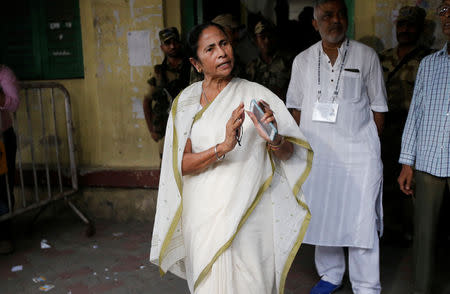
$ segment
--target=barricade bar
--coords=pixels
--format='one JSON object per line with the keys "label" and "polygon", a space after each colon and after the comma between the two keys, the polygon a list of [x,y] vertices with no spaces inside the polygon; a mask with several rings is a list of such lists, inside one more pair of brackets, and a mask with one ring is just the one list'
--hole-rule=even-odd
{"label": "barricade bar", "polygon": [[[88,219],[67,197],[74,195],[78,190],[77,168],[73,135],[73,128],[70,96],[68,91],[62,84],[55,82],[21,82],[21,107],[13,116],[13,127],[16,133],[17,141],[16,166],[16,186],[7,188],[9,212],[0,216],[0,222],[31,210],[39,208],[43,209],[54,201],[64,198],[73,211],[86,223],[91,225]],[[60,140],[59,133],[60,129],[58,123],[64,115],[65,133],[64,138]],[[14,196],[11,192],[14,188],[18,193]],[[13,201],[13,197],[21,199],[21,201]],[[90,233],[96,230],[90,228]],[[63,105],[60,104],[63,98]],[[64,151],[60,149],[64,147]]]}

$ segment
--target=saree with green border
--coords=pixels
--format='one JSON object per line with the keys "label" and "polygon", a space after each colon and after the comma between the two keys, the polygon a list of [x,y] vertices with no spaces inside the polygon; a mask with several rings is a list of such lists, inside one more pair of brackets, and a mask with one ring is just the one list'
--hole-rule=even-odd
{"label": "saree with green border", "polygon": [[[169,271],[187,280],[191,293],[283,293],[286,276],[303,239],[310,217],[301,188],[310,170],[313,154],[309,145],[281,100],[263,86],[242,79],[234,78],[211,103],[200,109],[201,81],[185,89],[174,102],[167,126],[151,251],[149,260],[158,265],[163,273]],[[267,150],[265,142],[257,133],[249,117],[244,120],[242,144],[227,154],[224,160],[217,162],[199,174],[182,177],[181,162],[187,138],[191,139],[193,152],[200,152],[224,141],[226,122],[241,101],[248,110],[252,99],[266,101],[274,112],[280,134],[294,144],[294,153],[287,161],[280,161]]]}

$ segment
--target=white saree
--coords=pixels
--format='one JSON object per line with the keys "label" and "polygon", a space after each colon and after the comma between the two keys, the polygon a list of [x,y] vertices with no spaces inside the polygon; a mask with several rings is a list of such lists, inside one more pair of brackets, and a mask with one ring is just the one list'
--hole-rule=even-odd
{"label": "white saree", "polygon": [[[196,83],[185,89],[174,102],[167,126],[154,228],[150,256],[150,261],[158,265],[162,273],[170,271],[187,280],[191,293],[215,293],[219,294],[242,293],[283,293],[286,276],[303,239],[310,217],[301,188],[310,170],[312,159],[312,150],[281,100],[261,85],[240,79],[234,78],[211,103],[199,111],[200,106],[201,82]],[[181,176],[181,163],[186,140],[191,137],[193,152],[201,152],[224,140],[226,123],[241,101],[248,110],[252,99],[263,99],[271,106],[278,124],[279,133],[294,144],[294,153],[288,161],[279,161],[267,151],[265,142],[258,134],[249,117],[244,120],[242,145],[227,153],[225,159],[212,165],[201,173],[190,176]]]}

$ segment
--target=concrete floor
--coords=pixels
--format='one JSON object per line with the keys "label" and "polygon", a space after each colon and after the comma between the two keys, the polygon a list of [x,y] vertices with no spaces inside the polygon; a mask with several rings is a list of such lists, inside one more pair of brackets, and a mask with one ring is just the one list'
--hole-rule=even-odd
{"label": "concrete floor", "polygon": [[[151,223],[116,223],[100,222],[96,224],[97,234],[90,238],[86,237],[84,225],[77,218],[66,218],[62,220],[40,221],[35,224],[32,233],[26,234],[26,223],[16,224],[16,250],[14,254],[0,257],[0,294],[29,293],[42,293],[38,287],[47,284],[56,286],[48,293],[79,294],[102,293],[146,293],[177,294],[188,293],[186,282],[170,274],[161,279],[157,268],[148,262],[151,227]],[[383,293],[394,294],[410,294],[412,269],[411,248],[383,245],[381,253]],[[318,281],[313,262],[313,246],[303,245],[291,269],[286,286],[286,294],[296,294],[309,293],[310,288]],[[436,280],[438,285],[435,294],[450,294],[450,270],[446,265],[450,263],[449,242],[441,245],[438,258],[439,264]],[[337,294],[352,294],[347,276],[343,287]],[[40,243],[45,238],[52,247],[48,249],[41,249]],[[32,279],[39,276],[47,278],[45,282],[35,283]],[[11,267],[22,264],[23,271],[12,272]]]}

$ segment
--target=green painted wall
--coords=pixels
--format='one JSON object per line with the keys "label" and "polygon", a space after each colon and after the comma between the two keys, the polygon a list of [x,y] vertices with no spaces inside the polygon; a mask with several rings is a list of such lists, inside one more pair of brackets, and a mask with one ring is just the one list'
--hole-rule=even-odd
{"label": "green painted wall", "polygon": [[348,21],[349,19],[348,27],[347,36],[351,38],[354,38],[355,34],[355,5],[354,0],[345,0],[346,4],[348,8]]}

